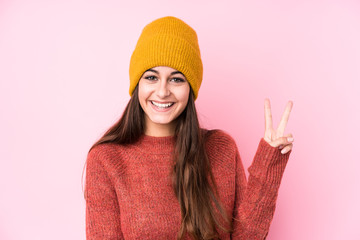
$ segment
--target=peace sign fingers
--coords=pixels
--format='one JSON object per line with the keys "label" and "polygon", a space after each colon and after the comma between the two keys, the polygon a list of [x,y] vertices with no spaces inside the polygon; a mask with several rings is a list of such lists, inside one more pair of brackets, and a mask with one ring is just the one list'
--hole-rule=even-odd
{"label": "peace sign fingers", "polygon": [[292,109],[293,103],[292,101],[288,101],[287,105],[286,106],[285,110],[283,114],[280,122],[277,129],[277,135],[279,136],[283,136],[285,130],[289,117],[290,113]]}
{"label": "peace sign fingers", "polygon": [[[284,149],[282,151],[283,154],[291,150],[292,146],[293,139],[292,139],[288,139],[284,134],[285,129],[288,121],[291,110],[293,106],[293,102],[292,101],[288,101],[280,122],[277,129],[278,130],[274,130],[272,124],[273,126],[272,117],[270,104],[270,100],[266,97],[264,106],[265,116],[265,127],[264,140],[268,143],[273,147],[277,147],[281,145]],[[288,135],[292,138],[292,134]]]}

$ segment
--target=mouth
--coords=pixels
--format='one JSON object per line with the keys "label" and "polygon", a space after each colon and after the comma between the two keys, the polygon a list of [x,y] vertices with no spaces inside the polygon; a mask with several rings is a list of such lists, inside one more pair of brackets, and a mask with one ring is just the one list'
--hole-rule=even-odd
{"label": "mouth", "polygon": [[174,103],[174,102],[163,103],[159,103],[154,101],[150,101],[153,105],[159,108],[163,109],[171,107]]}

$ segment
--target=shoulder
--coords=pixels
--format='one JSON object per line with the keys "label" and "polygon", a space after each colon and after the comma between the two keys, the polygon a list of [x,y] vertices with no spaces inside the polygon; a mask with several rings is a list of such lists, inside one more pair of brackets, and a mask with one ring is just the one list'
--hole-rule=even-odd
{"label": "shoulder", "polygon": [[231,173],[235,174],[234,171],[236,169],[237,159],[238,150],[236,142],[230,134],[223,130],[217,129],[207,130],[205,133],[205,145],[206,151],[214,173],[219,176],[223,176],[223,172],[226,171],[229,175],[234,176]]}
{"label": "shoulder", "polygon": [[231,153],[235,153],[237,149],[237,146],[235,141],[231,135],[225,131],[220,129],[210,129],[212,130],[205,129],[201,129],[204,133],[205,139],[205,143],[208,149],[214,149],[212,148],[218,149]]}
{"label": "shoulder", "polygon": [[121,145],[113,143],[102,143],[91,148],[88,153],[87,156],[87,165],[99,165],[99,164],[104,166],[108,165],[113,161],[114,157],[118,155],[119,151],[121,151],[122,147]]}
{"label": "shoulder", "polygon": [[106,155],[108,155],[117,150],[117,149],[120,145],[112,143],[101,143],[103,144],[99,144],[91,148],[88,153],[88,156],[94,157],[95,158],[100,157]]}
{"label": "shoulder", "polygon": [[210,129],[212,130],[206,129],[202,129],[203,132],[206,140],[206,142],[216,142],[220,144],[227,144],[236,145],[235,141],[231,135],[225,131],[220,129]]}

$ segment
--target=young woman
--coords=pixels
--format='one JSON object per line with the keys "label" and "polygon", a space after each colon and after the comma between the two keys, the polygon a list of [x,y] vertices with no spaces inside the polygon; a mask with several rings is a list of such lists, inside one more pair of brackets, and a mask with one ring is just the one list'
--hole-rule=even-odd
{"label": "young woman", "polygon": [[272,120],[269,100],[265,99],[265,135],[261,139],[252,164],[249,168],[249,177],[247,181],[243,165],[235,142],[230,135],[220,130],[209,130],[200,128],[194,102],[197,98],[202,79],[203,70],[196,32],[182,20],[174,17],[164,17],[151,22],[143,30],[130,60],[130,100],[120,120],[105,133],[90,149],[87,157],[85,194],[86,204],[86,239],[265,239],[274,213],[279,186],[293,145],[292,134],[284,135],[285,129],[293,103],[289,101],[279,126],[276,130],[272,128]]}

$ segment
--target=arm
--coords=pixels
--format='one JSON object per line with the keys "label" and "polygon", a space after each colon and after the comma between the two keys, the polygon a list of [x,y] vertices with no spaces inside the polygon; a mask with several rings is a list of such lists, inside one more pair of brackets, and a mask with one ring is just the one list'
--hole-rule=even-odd
{"label": "arm", "polygon": [[234,232],[231,239],[252,240],[261,240],[266,239],[275,210],[276,204],[276,200],[281,180],[291,151],[281,155],[281,150],[271,146],[262,138],[260,142],[252,164],[248,169],[249,173],[248,183],[247,180],[238,150],[236,153],[236,196],[234,214]]}
{"label": "arm", "polygon": [[101,240],[106,239],[123,239],[120,227],[120,211],[116,193],[113,185],[104,166],[101,158],[104,157],[96,146],[95,148],[91,150],[87,157],[86,174],[85,196],[86,202],[86,239],[93,240],[97,239]]}

